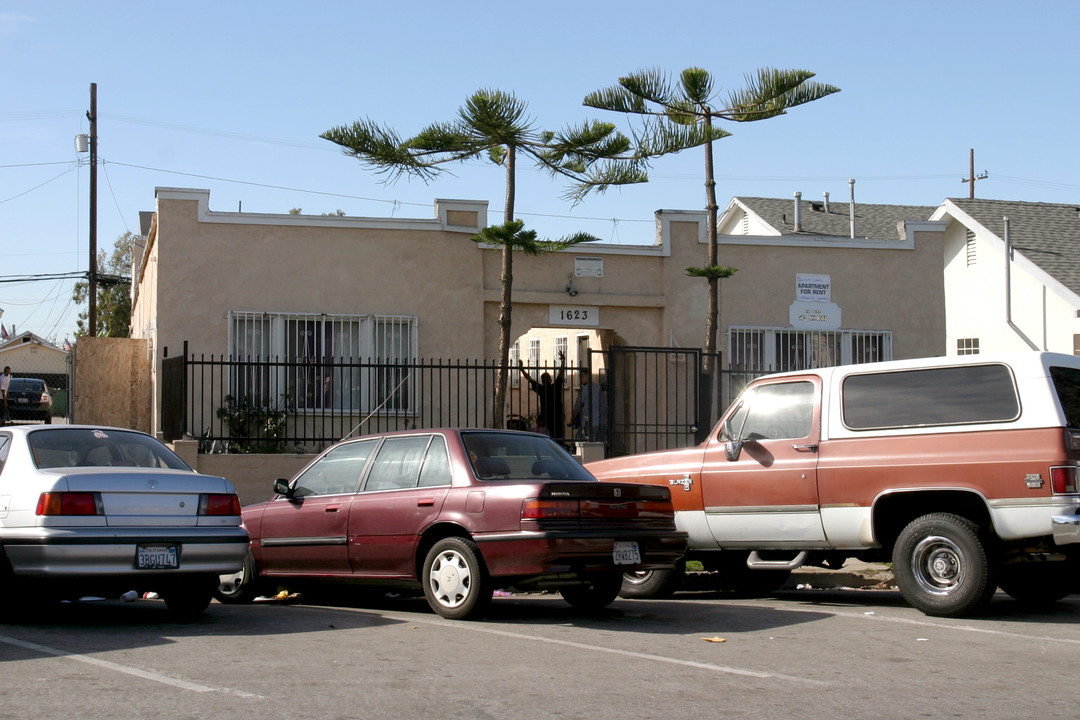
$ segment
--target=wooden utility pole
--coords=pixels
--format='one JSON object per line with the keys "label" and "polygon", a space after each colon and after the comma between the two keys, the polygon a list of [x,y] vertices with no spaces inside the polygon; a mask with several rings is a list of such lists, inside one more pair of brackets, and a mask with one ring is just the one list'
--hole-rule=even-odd
{"label": "wooden utility pole", "polygon": [[976,177],[974,167],[974,150],[970,148],[969,159],[969,174],[968,178],[961,179],[963,183],[969,183],[969,199],[974,199],[975,195],[975,183],[977,180],[986,179],[989,174],[985,171]]}
{"label": "wooden utility pole", "polygon": [[88,281],[89,286],[88,335],[94,338],[97,334],[97,197],[97,112],[96,83],[90,83],[90,109],[87,115],[90,125],[89,150],[90,163],[89,218],[89,258]]}

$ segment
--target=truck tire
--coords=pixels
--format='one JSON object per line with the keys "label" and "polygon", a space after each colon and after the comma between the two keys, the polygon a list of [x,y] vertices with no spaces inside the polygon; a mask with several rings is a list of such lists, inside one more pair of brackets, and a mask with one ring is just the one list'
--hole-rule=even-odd
{"label": "truck tire", "polygon": [[932,513],[913,520],[899,534],[893,550],[893,568],[899,590],[909,604],[927,615],[941,617],[960,617],[973,613],[987,604],[997,588],[997,569],[977,524],[961,516],[947,513]]}
{"label": "truck tire", "polygon": [[685,562],[680,560],[672,569],[629,572],[623,573],[621,588],[618,595],[624,598],[641,599],[670,597],[681,587],[686,571]]}

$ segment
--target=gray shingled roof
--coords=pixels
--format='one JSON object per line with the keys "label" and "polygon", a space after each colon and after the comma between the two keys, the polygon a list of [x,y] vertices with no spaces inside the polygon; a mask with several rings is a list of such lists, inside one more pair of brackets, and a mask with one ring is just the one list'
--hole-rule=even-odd
{"label": "gray shingled roof", "polygon": [[1080,206],[1073,204],[1056,204],[975,199],[949,199],[952,203],[981,225],[1004,241],[1004,216],[1010,217],[1010,241],[1015,250],[1023,255],[1075,293],[1080,294]]}
{"label": "gray shingled roof", "polygon": [[[896,224],[901,221],[926,221],[937,208],[930,206],[863,204],[855,203],[855,236],[859,238],[886,239],[892,240],[901,237]],[[802,234],[850,237],[849,203],[830,201],[829,212],[825,213],[822,200],[811,200],[804,197],[801,201],[801,218]],[[794,198],[786,199],[747,197],[735,198],[782,234],[794,234]]]}

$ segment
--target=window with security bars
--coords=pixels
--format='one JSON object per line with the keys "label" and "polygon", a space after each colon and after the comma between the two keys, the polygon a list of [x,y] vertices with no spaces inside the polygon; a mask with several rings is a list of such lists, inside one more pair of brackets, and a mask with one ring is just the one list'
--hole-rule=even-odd
{"label": "window with security bars", "polygon": [[780,328],[765,328],[733,327],[729,331],[728,370],[739,372],[784,372],[846,364],[873,362],[891,359],[891,331],[803,331]]}
{"label": "window with security bars", "polygon": [[526,365],[532,368],[538,368],[541,363],[541,340],[538,338],[528,338]]}
{"label": "window with security bars", "polygon": [[389,411],[413,411],[413,391],[408,368],[416,359],[416,319],[410,316],[359,316],[232,312],[229,317],[231,359],[236,363],[231,379],[233,396],[257,405],[290,405],[301,411],[328,411],[359,412],[377,409]]}
{"label": "window with security bars", "polygon": [[512,388],[519,388],[521,384],[521,380],[520,373],[515,370],[518,366],[520,358],[520,349],[519,345],[516,341],[509,349],[509,364],[511,368],[510,377],[510,384]]}
{"label": "window with security bars", "polygon": [[568,341],[568,337],[564,336],[556,336],[553,341],[553,354],[552,365],[558,366],[567,360]]}

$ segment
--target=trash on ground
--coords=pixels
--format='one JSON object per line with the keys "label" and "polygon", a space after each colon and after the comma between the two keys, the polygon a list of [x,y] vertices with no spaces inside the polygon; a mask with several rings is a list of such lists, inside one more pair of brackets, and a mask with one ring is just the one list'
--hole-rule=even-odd
{"label": "trash on ground", "polygon": [[719,637],[712,637],[710,638],[703,638],[703,641],[707,642],[718,643],[722,643],[727,641],[723,638]]}

